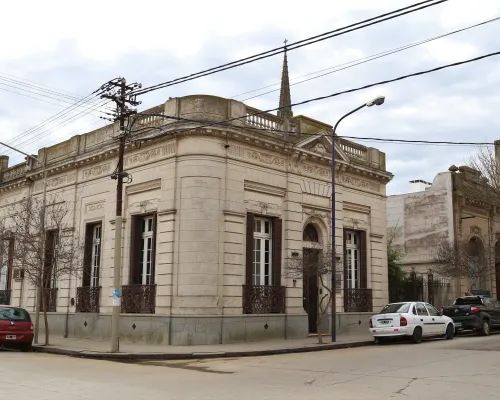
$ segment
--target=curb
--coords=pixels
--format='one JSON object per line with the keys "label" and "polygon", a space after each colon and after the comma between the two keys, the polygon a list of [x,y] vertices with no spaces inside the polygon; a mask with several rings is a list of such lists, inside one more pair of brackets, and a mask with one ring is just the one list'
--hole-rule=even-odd
{"label": "curb", "polygon": [[360,342],[340,343],[335,343],[315,346],[262,350],[238,351],[217,352],[203,353],[112,353],[72,350],[54,347],[48,347],[37,345],[33,346],[33,352],[68,356],[87,359],[117,361],[136,361],[159,360],[179,360],[202,359],[229,358],[254,357],[259,356],[290,354],[353,348],[369,346],[373,344],[373,341],[358,341]]}

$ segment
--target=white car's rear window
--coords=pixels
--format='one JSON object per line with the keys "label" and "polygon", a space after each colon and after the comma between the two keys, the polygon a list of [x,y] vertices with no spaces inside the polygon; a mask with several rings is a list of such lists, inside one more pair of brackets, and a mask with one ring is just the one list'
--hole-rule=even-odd
{"label": "white car's rear window", "polygon": [[382,314],[393,313],[406,313],[409,311],[411,303],[392,303],[394,304],[389,304],[384,307],[380,313]]}

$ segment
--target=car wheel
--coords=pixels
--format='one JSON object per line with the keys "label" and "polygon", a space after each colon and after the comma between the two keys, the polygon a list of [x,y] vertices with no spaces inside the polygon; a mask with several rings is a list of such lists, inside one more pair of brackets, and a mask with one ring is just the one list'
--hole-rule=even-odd
{"label": "car wheel", "polygon": [[418,326],[414,328],[414,329],[412,337],[413,342],[417,344],[422,342],[422,328]]}
{"label": "car wheel", "polygon": [[384,343],[384,339],[379,337],[376,337],[374,340],[375,344],[378,345],[382,345]]}
{"label": "car wheel", "polygon": [[32,347],[31,343],[24,343],[20,345],[19,348],[22,352],[30,352],[32,351]]}
{"label": "car wheel", "polygon": [[488,336],[490,333],[490,323],[488,319],[483,319],[482,324],[482,326],[480,330],[480,334],[483,336]]}
{"label": "car wheel", "polygon": [[446,339],[450,340],[454,338],[455,334],[455,330],[453,324],[449,323],[446,330],[446,336],[445,334]]}

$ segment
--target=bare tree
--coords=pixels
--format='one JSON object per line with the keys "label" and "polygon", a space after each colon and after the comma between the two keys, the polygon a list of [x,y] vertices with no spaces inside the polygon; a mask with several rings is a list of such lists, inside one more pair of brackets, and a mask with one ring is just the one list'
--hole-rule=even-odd
{"label": "bare tree", "polygon": [[[486,147],[480,147],[475,155],[469,158],[467,165],[471,168],[479,173],[479,177],[483,179],[480,181],[482,188],[478,190],[477,184],[474,190],[476,197],[480,196],[482,200],[485,200],[496,205],[500,205],[500,164],[497,160],[494,149],[488,146]],[[466,190],[467,194],[471,194],[472,190]]]}
{"label": "bare tree", "polygon": [[[49,294],[54,292],[57,282],[61,279],[68,278],[73,275],[78,275],[82,268],[83,246],[74,235],[73,228],[70,223],[69,208],[67,203],[55,196],[47,201],[45,207],[40,199],[31,196],[9,206],[5,216],[4,230],[14,241],[13,261],[15,266],[23,269],[25,279],[41,293],[41,307],[43,314],[45,330],[45,344],[49,345],[49,328],[47,314],[49,303]],[[41,232],[44,232],[44,241],[41,240]]]}
{"label": "bare tree", "polygon": [[331,280],[332,272],[338,273],[342,271],[341,257],[339,257],[340,252],[332,251],[332,245],[324,245],[319,244],[315,247],[297,256],[287,259],[285,263],[285,276],[294,279],[302,279],[305,286],[310,276],[317,276],[318,281],[320,288],[324,289],[325,294],[318,299],[318,314],[316,324],[318,339],[318,343],[322,344],[322,334],[320,330],[321,322],[327,313],[331,309],[332,297],[335,289],[331,287]]}
{"label": "bare tree", "polygon": [[467,280],[470,291],[477,289],[480,284],[481,280],[485,279],[489,271],[488,257],[484,248],[479,249],[477,245],[479,238],[474,238],[469,241],[457,242],[455,243],[446,241],[442,243],[437,247],[434,261],[436,264],[436,272],[443,277],[452,279],[457,278]]}

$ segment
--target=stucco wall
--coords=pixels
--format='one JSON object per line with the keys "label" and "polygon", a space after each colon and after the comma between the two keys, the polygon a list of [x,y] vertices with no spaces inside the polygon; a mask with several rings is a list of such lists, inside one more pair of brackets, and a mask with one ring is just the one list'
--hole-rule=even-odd
{"label": "stucco wall", "polygon": [[387,200],[387,227],[394,235],[393,245],[403,252],[403,265],[408,268],[413,267],[425,273],[431,267],[437,246],[444,240],[452,240],[454,236],[453,227],[453,207],[451,174],[448,172],[437,174],[431,187],[424,191],[393,196],[389,196]]}

